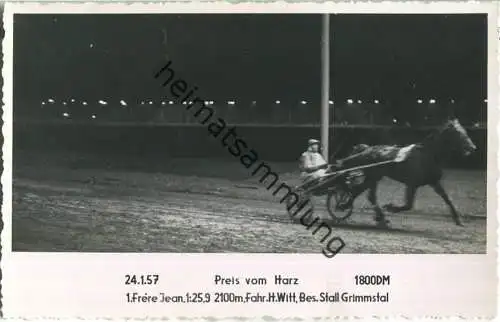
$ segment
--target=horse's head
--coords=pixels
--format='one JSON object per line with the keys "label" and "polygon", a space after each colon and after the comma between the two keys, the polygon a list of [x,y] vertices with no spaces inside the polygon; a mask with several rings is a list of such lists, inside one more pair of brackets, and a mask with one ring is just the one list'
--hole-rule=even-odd
{"label": "horse's head", "polygon": [[442,130],[445,135],[447,139],[445,144],[450,144],[450,148],[454,148],[458,147],[463,154],[463,155],[468,156],[477,149],[476,145],[473,142],[468,135],[467,132],[456,117],[450,117],[445,123]]}

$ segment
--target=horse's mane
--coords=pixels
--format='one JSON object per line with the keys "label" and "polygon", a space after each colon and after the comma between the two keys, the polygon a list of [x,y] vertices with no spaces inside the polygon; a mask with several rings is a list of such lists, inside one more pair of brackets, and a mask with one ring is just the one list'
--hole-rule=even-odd
{"label": "horse's mane", "polygon": [[440,124],[442,125],[437,128],[432,129],[424,138],[420,143],[423,145],[426,145],[434,140],[438,135],[442,134],[445,129],[446,128],[444,124]]}

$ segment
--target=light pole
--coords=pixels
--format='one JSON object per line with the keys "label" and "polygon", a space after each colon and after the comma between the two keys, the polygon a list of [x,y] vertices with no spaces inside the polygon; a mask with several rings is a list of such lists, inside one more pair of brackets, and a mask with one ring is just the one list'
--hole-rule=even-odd
{"label": "light pole", "polygon": [[321,140],[323,148],[323,156],[328,163],[329,133],[329,95],[330,79],[329,75],[330,71],[330,37],[329,33],[330,23],[330,14],[323,14],[322,19],[322,30],[321,53],[322,62],[321,66],[322,70],[321,107]]}

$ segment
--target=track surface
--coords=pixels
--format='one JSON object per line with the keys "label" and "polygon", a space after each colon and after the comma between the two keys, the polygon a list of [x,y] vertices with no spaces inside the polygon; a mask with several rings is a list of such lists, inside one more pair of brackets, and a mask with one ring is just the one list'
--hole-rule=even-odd
{"label": "track surface", "polygon": [[[78,160],[62,163],[25,158],[23,164],[17,163],[14,170],[13,209],[13,251],[153,252],[319,253],[324,247],[320,234],[314,235],[299,223],[292,223],[282,204],[255,178],[249,178],[241,164],[222,162],[209,164],[199,160],[171,160],[161,165],[168,171],[157,171],[153,165],[147,171],[126,169],[115,166],[110,171],[104,166]],[[419,189],[414,210],[405,214],[389,215],[393,227],[388,230],[374,229],[371,212],[364,194],[357,200],[355,212],[346,225],[334,228],[334,234],[347,243],[342,253],[485,253],[486,246],[486,172],[450,170],[445,175],[444,185],[455,205],[462,214],[475,217],[468,220],[465,227],[455,226],[444,202],[429,188]],[[392,201],[403,202],[403,185],[387,180],[380,185],[378,196],[381,204]],[[294,164],[271,164],[282,180],[290,184],[296,183],[297,173],[291,173]],[[317,210],[316,214],[327,220],[328,216],[323,199],[314,199]]]}

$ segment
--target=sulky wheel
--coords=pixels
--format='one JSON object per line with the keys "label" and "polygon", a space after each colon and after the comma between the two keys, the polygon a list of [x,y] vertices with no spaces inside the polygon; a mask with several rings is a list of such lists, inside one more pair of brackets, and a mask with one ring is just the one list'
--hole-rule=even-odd
{"label": "sulky wheel", "polygon": [[350,217],[353,211],[353,204],[351,201],[352,197],[352,193],[347,190],[339,188],[331,191],[328,193],[326,203],[327,201],[327,210],[330,215],[337,223],[341,222]]}

